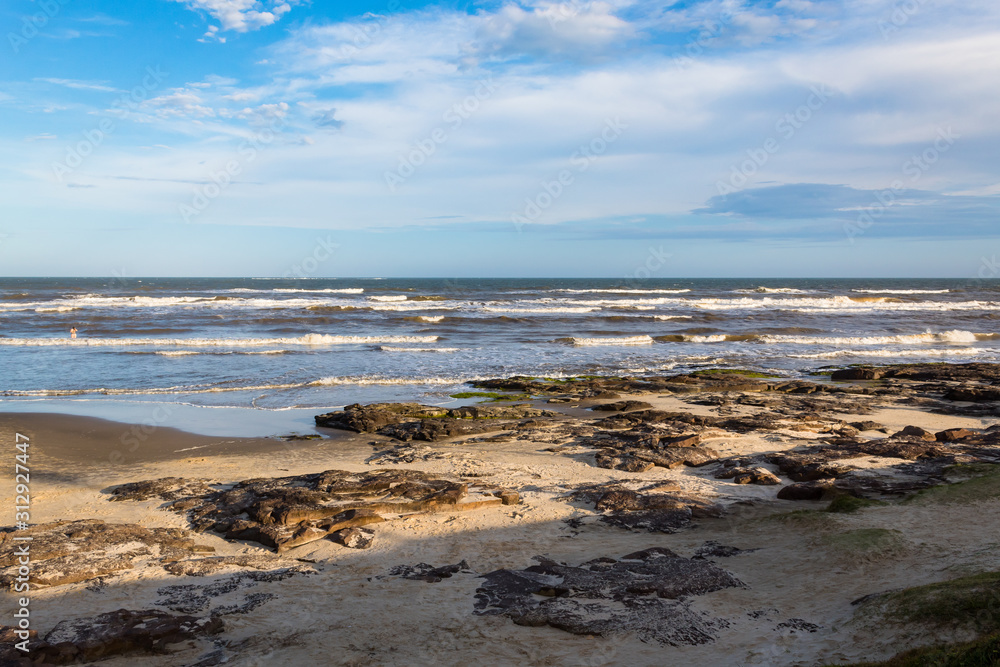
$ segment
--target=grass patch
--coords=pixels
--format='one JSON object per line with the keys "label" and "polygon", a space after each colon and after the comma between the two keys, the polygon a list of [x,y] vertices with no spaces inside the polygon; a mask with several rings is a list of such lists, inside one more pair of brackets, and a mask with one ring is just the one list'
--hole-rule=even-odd
{"label": "grass patch", "polygon": [[803,509],[777,513],[762,517],[759,520],[763,522],[776,522],[788,524],[802,528],[821,528],[828,527],[834,519],[828,514],[821,511]]}
{"label": "grass patch", "polygon": [[854,663],[845,667],[994,667],[1000,664],[1000,633],[995,633],[970,642],[956,644],[940,645],[915,649],[902,653],[886,661]]}
{"label": "grass patch", "polygon": [[692,372],[691,375],[699,376],[722,375],[738,375],[751,378],[778,378],[782,376],[745,369],[706,369]]}
{"label": "grass patch", "polygon": [[529,394],[514,394],[495,392],[460,392],[449,396],[456,399],[479,398],[483,398],[490,399],[487,402],[520,401],[532,398]]}
{"label": "grass patch", "polygon": [[843,495],[833,499],[824,511],[832,513],[854,513],[864,508],[885,505],[883,501],[874,500],[847,495]]}
{"label": "grass patch", "polygon": [[900,531],[880,528],[863,528],[827,535],[821,538],[820,542],[838,554],[854,559],[870,561],[883,559],[902,552],[905,548],[906,543]]}
{"label": "grass patch", "polygon": [[944,503],[970,503],[1000,497],[1000,465],[992,464],[953,465],[945,472],[950,478],[962,480],[949,484],[943,484],[922,490],[907,498],[905,502]]}
{"label": "grass patch", "polygon": [[1000,630],[1000,572],[987,572],[951,580],[902,590],[887,594],[873,602],[881,607],[883,616],[901,623],[926,623],[939,626],[971,626],[982,632],[995,632]]}

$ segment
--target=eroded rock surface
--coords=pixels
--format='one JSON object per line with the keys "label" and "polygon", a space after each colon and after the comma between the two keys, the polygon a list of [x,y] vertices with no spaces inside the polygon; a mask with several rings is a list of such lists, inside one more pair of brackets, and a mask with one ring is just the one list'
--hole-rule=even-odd
{"label": "eroded rock surface", "polygon": [[682,598],[745,585],[732,574],[705,560],[686,559],[665,548],[652,548],[617,558],[601,557],[574,567],[542,557],[535,557],[539,564],[520,570],[502,569],[483,575],[484,583],[476,592],[476,608],[478,614],[504,614],[520,625],[535,626],[548,625],[572,633],[604,636],[619,633],[635,633],[641,640],[673,645],[703,644],[712,641],[725,622],[694,611]]}
{"label": "eroded rock surface", "polygon": [[177,489],[193,488],[190,480],[177,480],[167,485],[160,480],[131,483],[110,489],[113,501],[145,494],[173,500],[167,508],[186,515],[197,531],[213,530],[231,540],[250,540],[282,551],[334,535],[345,530],[383,522],[386,515],[420,512],[472,510],[505,503],[502,490],[494,486],[474,486],[410,470],[385,469],[358,473],[335,470],[296,476],[245,480],[232,485],[202,485],[208,492],[180,498]]}
{"label": "eroded rock surface", "polygon": [[[171,645],[218,633],[224,629],[220,618],[174,615],[158,610],[135,611],[122,609],[89,618],[62,621],[41,639],[36,638],[28,644],[30,660],[22,660],[25,655],[7,643],[0,650],[0,659],[5,664],[17,665],[42,664],[59,665],[102,660],[114,657],[136,654],[167,654]],[[1,635],[9,628],[0,628]]]}
{"label": "eroded rock surface", "polygon": [[412,403],[378,403],[367,405],[354,404],[346,406],[344,410],[315,416],[315,423],[320,426],[365,433],[375,433],[404,441],[435,441],[464,436],[508,430],[529,419],[547,418],[562,418],[558,413],[535,408],[528,404],[484,406],[471,406],[449,409]]}
{"label": "eroded rock surface", "polygon": [[141,560],[156,560],[167,563],[190,557],[196,550],[195,541],[189,531],[173,528],[148,528],[135,524],[115,524],[93,519],[63,521],[40,525],[14,532],[0,532],[0,583],[8,587],[17,575],[18,550],[24,543],[13,537],[31,537],[30,554],[32,563],[30,581],[33,585],[56,586],[89,580],[130,570]]}

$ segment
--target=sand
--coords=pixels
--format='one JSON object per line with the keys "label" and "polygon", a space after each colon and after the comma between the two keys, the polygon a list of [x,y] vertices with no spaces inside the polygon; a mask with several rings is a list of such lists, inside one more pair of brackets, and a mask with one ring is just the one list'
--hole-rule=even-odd
{"label": "sand", "polygon": [[[684,468],[636,474],[594,467],[588,451],[550,452],[550,442],[519,440],[460,446],[432,442],[431,449],[445,456],[405,466],[448,476],[472,476],[521,491],[523,504],[467,512],[421,515],[380,524],[371,550],[350,550],[323,539],[288,552],[289,559],[309,562],[318,572],[258,587],[277,596],[247,615],[227,616],[224,639],[232,665],[802,665],[836,664],[879,658],[937,639],[858,620],[851,602],[871,593],[943,580],[972,572],[1000,569],[1000,500],[950,505],[896,505],[849,515],[826,514],[806,520],[772,518],[790,510],[824,507],[825,503],[775,500],[776,487],[743,486],[712,478],[706,469]],[[106,489],[117,483],[171,476],[234,481],[253,477],[293,475],[332,469],[364,471],[374,450],[368,436],[343,435],[320,441],[206,437],[166,428],[154,429],[122,462],[109,459],[132,425],[63,415],[0,414],[0,438],[13,461],[14,431],[31,436],[32,523],[87,517],[154,527],[188,527],[181,515],[158,509],[162,501],[108,503]],[[676,647],[644,643],[631,636],[592,637],[575,635],[550,627],[521,627],[502,616],[477,616],[473,612],[474,593],[482,581],[475,575],[501,568],[525,568],[537,554],[573,565],[601,556],[616,556],[660,545],[688,557],[707,540],[756,551],[716,561],[748,585],[743,589],[727,589],[691,599],[693,606],[729,623],[712,644]],[[670,481],[731,507],[726,518],[699,520],[694,528],[673,534],[633,532],[598,523],[591,507],[564,498],[575,486],[615,480],[638,482]],[[34,591],[32,625],[43,634],[60,620],[85,617],[120,608],[151,608],[160,586],[195,582],[153,567],[134,569],[94,587],[85,582]],[[982,428],[998,421],[892,408],[844,420],[874,419],[894,430],[912,424],[935,430],[958,427]],[[781,450],[815,439],[814,432],[783,433],[709,439],[705,444],[727,455]],[[899,543],[890,553],[862,557],[839,548],[834,536],[867,527],[899,530]],[[437,566],[464,561],[474,570],[434,583],[385,576],[392,566],[424,562]],[[174,646],[171,655],[139,657],[144,665],[190,665],[221,645],[205,639]],[[197,541],[215,548],[217,555],[271,552],[253,543],[232,543],[206,532]],[[864,457],[849,462],[858,467],[885,469],[899,460]],[[629,396],[671,410],[683,406],[676,398]],[[6,475],[0,486],[6,508],[13,505],[13,475]],[[780,626],[795,618],[817,627],[812,631]],[[133,657],[112,659],[101,665],[133,665]],[[683,404],[684,410],[709,414],[710,408]],[[564,522],[572,517],[585,520],[578,528]],[[740,505],[748,499],[767,500],[766,504]]]}

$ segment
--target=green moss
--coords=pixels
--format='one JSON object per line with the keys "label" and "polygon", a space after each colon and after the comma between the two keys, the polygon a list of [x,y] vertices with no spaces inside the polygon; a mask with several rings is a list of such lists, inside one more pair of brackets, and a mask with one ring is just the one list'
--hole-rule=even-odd
{"label": "green moss", "polygon": [[738,375],[751,378],[778,378],[782,376],[745,369],[706,369],[692,372],[691,375],[700,376],[723,375]]}
{"label": "green moss", "polygon": [[904,652],[886,661],[855,663],[845,667],[925,667],[929,666],[940,667],[994,667],[1000,664],[1000,633],[995,633],[967,643],[942,645],[920,648]]}
{"label": "green moss", "polygon": [[863,508],[884,505],[885,503],[880,501],[846,495],[842,495],[831,501],[825,511],[833,513],[854,513]]}
{"label": "green moss", "polygon": [[456,399],[478,398],[480,397],[490,399],[488,402],[519,401],[530,399],[530,394],[509,394],[497,392],[460,392],[449,396]]}
{"label": "green moss", "polygon": [[906,544],[901,532],[896,530],[877,528],[863,528],[827,535],[819,540],[822,544],[840,555],[867,561],[883,559],[902,552]]}
{"label": "green moss", "polygon": [[925,623],[938,626],[971,626],[982,632],[1000,631],[1000,572],[987,572],[956,579],[892,592],[875,600],[871,603],[881,608],[881,614],[887,618],[902,623]]}
{"label": "green moss", "polygon": [[1000,465],[990,464],[972,464],[974,465],[952,466],[946,472],[949,478],[962,480],[949,484],[944,484],[925,489],[907,498],[905,502],[928,503],[970,503],[1000,497]]}

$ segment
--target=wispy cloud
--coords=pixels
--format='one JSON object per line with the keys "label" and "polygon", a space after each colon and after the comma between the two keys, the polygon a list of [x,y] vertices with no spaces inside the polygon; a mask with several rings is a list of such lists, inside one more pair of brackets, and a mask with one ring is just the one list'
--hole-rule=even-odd
{"label": "wispy cloud", "polygon": [[[207,13],[220,23],[221,31],[249,32],[274,24],[290,11],[295,1],[271,0],[174,0],[183,4],[194,10],[199,10]],[[219,30],[210,30],[205,37],[215,36]]]}
{"label": "wispy cloud", "polygon": [[68,79],[54,78],[36,78],[35,81],[47,83],[77,90],[87,90],[103,92],[119,92],[119,89],[107,85],[103,82],[97,82]]}

